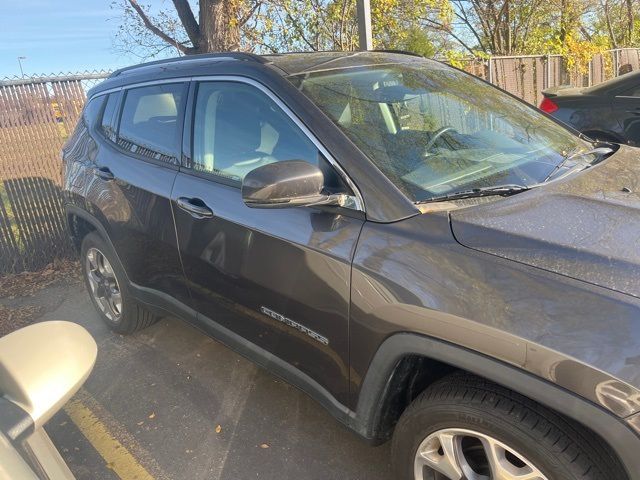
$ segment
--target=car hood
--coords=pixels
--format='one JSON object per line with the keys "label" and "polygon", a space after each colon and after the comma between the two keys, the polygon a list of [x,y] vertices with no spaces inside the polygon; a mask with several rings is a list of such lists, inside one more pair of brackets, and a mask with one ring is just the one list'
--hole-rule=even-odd
{"label": "car hood", "polygon": [[640,298],[640,149],[622,146],[614,155],[599,164],[559,181],[497,201],[451,211],[451,227],[457,242],[470,248],[574,278]]}

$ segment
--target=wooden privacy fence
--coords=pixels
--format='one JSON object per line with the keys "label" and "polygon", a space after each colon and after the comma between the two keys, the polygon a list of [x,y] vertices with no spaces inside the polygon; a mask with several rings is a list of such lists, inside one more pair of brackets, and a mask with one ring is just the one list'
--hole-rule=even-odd
{"label": "wooden privacy fence", "polygon": [[68,256],[71,252],[62,213],[60,152],[63,144],[74,128],[82,109],[88,88],[107,75],[106,73],[88,73],[80,75],[5,80],[0,82],[0,273],[15,272],[42,268],[56,258]]}
{"label": "wooden privacy fence", "polygon": [[[107,76],[107,72],[88,72],[76,75],[6,79],[0,82],[0,274],[41,268],[56,258],[69,256],[71,249],[65,230],[65,220],[62,212],[60,151],[66,139],[74,129],[84,103],[88,89]],[[626,72],[640,68],[640,49],[619,49],[596,55],[589,64],[586,73],[570,67],[565,59],[557,55],[505,57],[492,57],[486,60],[470,59],[464,62],[465,69],[471,73],[486,79],[498,86],[531,103],[537,104],[541,101],[543,89],[564,84],[579,86],[592,85]]]}
{"label": "wooden privacy fence", "polygon": [[530,55],[491,57],[485,60],[471,58],[462,61],[463,67],[466,71],[482,78],[532,104],[539,105],[543,97],[542,91],[548,88],[564,85],[581,86],[591,86],[612,78],[621,74],[640,69],[640,49],[632,48],[623,48],[604,52],[595,55],[588,64],[581,68],[575,65],[570,65],[567,59],[560,55]]}

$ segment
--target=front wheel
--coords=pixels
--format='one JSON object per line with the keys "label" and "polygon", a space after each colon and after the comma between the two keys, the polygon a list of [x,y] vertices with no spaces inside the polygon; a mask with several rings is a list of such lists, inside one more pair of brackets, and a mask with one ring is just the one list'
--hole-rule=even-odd
{"label": "front wheel", "polygon": [[393,461],[397,479],[402,480],[619,480],[627,478],[617,461],[603,444],[586,430],[528,399],[507,389],[471,375],[456,374],[437,382],[419,395],[403,414],[394,433],[392,448]]}

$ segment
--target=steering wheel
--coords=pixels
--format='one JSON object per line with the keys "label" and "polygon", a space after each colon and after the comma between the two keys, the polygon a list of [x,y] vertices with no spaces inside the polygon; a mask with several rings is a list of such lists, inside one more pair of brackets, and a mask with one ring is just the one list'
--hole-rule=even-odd
{"label": "steering wheel", "polygon": [[445,133],[449,131],[455,131],[455,127],[447,125],[442,127],[434,132],[432,137],[428,143],[425,147],[423,156],[428,156],[432,147],[439,138]]}

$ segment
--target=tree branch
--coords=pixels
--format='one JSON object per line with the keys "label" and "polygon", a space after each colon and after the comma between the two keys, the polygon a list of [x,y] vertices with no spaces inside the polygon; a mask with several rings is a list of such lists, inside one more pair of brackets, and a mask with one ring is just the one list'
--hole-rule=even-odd
{"label": "tree branch", "polygon": [[263,2],[262,0],[255,0],[254,4],[249,10],[246,14],[239,19],[239,27],[243,27],[256,12],[261,6],[262,6]]}
{"label": "tree branch", "polygon": [[480,47],[484,52],[488,53],[488,51],[484,44],[479,34],[472,24],[462,3],[460,0],[457,0],[458,6],[457,11],[454,11],[454,15],[463,21],[464,23],[471,32],[476,39]]}
{"label": "tree branch", "polygon": [[182,24],[194,48],[198,49],[201,36],[201,31],[189,4],[187,0],[173,0],[173,3]]}
{"label": "tree branch", "polygon": [[308,40],[303,30],[297,21],[293,17],[286,4],[283,2],[279,4],[283,9],[288,19],[291,23],[298,34],[304,43],[306,43],[309,48],[313,51],[318,50],[311,41]]}
{"label": "tree branch", "polygon": [[428,18],[424,18],[423,20],[438,30],[446,33],[456,40],[461,46],[467,50],[475,57],[475,51],[467,44],[457,35],[453,31],[452,29],[448,28],[440,22]]}
{"label": "tree branch", "polygon": [[177,49],[186,54],[193,53],[194,48],[185,46],[164,32],[154,24],[137,2],[137,0],[127,0],[131,7],[135,10],[147,29],[148,29],[168,44],[174,45]]}

